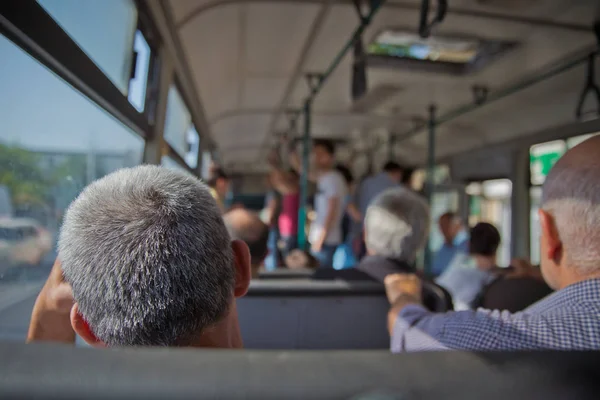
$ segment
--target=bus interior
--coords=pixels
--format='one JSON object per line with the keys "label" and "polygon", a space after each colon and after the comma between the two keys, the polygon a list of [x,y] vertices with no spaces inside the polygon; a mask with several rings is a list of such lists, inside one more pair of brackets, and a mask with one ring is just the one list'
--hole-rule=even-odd
{"label": "bus interior", "polygon": [[[306,270],[264,272],[237,306],[247,354],[242,355],[208,352],[206,361],[175,351],[133,350],[109,352],[24,345],[33,304],[57,256],[56,242],[66,207],[89,183],[120,168],[149,163],[177,169],[207,181],[212,166],[219,165],[232,179],[228,201],[260,212],[267,194],[268,155],[276,151],[286,160],[288,143],[295,143],[306,171],[312,140],[322,138],[336,142],[336,161],[348,167],[357,181],[380,171],[386,161],[395,160],[411,173],[406,185],[426,196],[431,209],[430,236],[426,250],[419,256],[418,269],[428,273],[432,254],[443,245],[437,218],[451,209],[470,227],[481,221],[493,223],[502,235],[497,264],[507,267],[513,258],[526,258],[539,265],[539,219],[542,184],[552,165],[569,149],[600,131],[600,62],[600,3],[596,0],[7,0],[0,2],[0,342],[0,397],[18,394],[31,398],[124,396],[222,398],[498,398],[512,395],[536,398],[590,398],[587,383],[578,387],[558,373],[565,364],[589,377],[594,354],[480,355],[469,353],[389,356],[389,336],[384,323],[388,307],[383,287],[377,284],[309,281]],[[302,175],[301,218],[309,214],[308,202],[313,190]],[[222,376],[230,368],[229,359],[240,376],[249,372],[249,380],[230,385]],[[107,379],[94,381],[66,365],[84,365],[90,359],[90,371]],[[38,376],[48,373],[64,386],[54,386]],[[142,389],[135,384],[151,376],[157,379]],[[195,367],[203,376],[197,380],[188,372]]]}

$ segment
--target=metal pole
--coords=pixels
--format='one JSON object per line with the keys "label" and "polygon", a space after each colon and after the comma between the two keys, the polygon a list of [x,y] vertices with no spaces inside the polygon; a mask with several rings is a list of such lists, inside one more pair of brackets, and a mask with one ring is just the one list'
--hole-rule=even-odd
{"label": "metal pole", "polygon": [[310,130],[311,126],[311,108],[312,102],[310,98],[305,101],[303,110],[304,118],[304,127],[302,155],[302,165],[300,182],[301,186],[300,201],[300,205],[298,219],[298,247],[303,250],[307,250],[306,224],[307,216],[308,190],[308,177],[310,166],[309,161],[311,142],[311,134]]}
{"label": "metal pole", "polygon": [[331,75],[343,59],[348,51],[353,47],[355,41],[360,38],[363,33],[370,23],[374,16],[384,3],[386,0],[373,0],[371,4],[371,8],[368,14],[362,18],[360,23],[344,46],[336,56],[330,65],[320,78],[316,86],[312,89],[311,98],[312,100],[322,88],[326,81]]}
{"label": "metal pole", "polygon": [[[431,208],[434,191],[435,179],[434,181],[435,165],[435,139],[436,117],[436,107],[432,104],[429,108],[428,133],[428,165],[427,170],[426,191],[428,202]],[[424,260],[424,270],[426,275],[430,274],[431,268],[432,257],[431,242],[431,235],[430,235],[425,249]],[[431,223],[428,220],[427,223]]]}
{"label": "metal pole", "polygon": [[[459,117],[480,107],[482,107],[490,103],[504,98],[557,75],[565,72],[587,61],[589,57],[589,51],[584,54],[567,62],[551,68],[533,77],[529,78],[509,87],[496,91],[492,91],[487,97],[485,102],[478,104],[474,103],[461,106],[439,117],[436,122],[438,127],[442,124]],[[396,140],[401,141],[407,139],[421,132],[421,128],[414,128],[398,136]]]}
{"label": "metal pole", "polygon": [[388,161],[395,161],[395,153],[396,137],[394,133],[390,133],[388,145]]}

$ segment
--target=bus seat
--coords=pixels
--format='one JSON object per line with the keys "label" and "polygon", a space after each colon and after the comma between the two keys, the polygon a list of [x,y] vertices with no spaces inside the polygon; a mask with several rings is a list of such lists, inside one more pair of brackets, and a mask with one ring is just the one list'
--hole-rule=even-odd
{"label": "bus seat", "polygon": [[295,279],[297,280],[280,280],[252,281],[247,295],[237,300],[238,315],[245,347],[253,349],[389,349],[389,337],[386,327],[386,320],[389,307],[383,286],[374,282],[316,281]]}
{"label": "bus seat", "polygon": [[[238,315],[245,347],[255,349],[385,349],[389,347],[389,336],[386,326],[389,305],[384,288],[380,283],[368,281],[349,281],[338,280],[320,281],[302,279],[252,280],[247,296],[237,300]],[[445,291],[432,283],[424,282],[425,303],[432,311],[443,312],[451,309],[451,299]]]}
{"label": "bus seat", "polygon": [[554,291],[542,280],[530,277],[506,278],[501,277],[494,281],[485,288],[476,305],[478,307],[489,309],[507,310],[513,313],[521,311],[531,305],[545,297]]}
{"label": "bus seat", "polygon": [[0,399],[14,398],[46,400],[57,399],[76,399],[139,398],[148,400],[161,399],[299,399],[400,399],[407,400],[472,399],[503,400],[508,398],[556,400],[561,399],[597,399],[600,373],[597,367],[598,356],[597,352],[500,352],[482,353],[460,352],[433,352],[393,355],[386,351],[278,352],[274,351],[143,348],[119,348],[111,350],[80,349],[56,344],[34,344],[0,343]]}
{"label": "bus seat", "polygon": [[314,272],[314,269],[307,268],[293,269],[283,268],[279,268],[274,270],[269,271],[265,270],[260,270],[258,279],[262,280],[281,279],[309,279]]}

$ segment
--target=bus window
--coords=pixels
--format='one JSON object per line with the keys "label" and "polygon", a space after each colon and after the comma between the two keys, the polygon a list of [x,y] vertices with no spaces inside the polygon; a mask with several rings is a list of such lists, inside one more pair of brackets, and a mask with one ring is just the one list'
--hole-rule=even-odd
{"label": "bus window", "polygon": [[141,162],[144,146],[143,140],[51,72],[6,38],[0,35],[0,53],[2,57],[0,80],[0,163],[2,167],[0,183],[11,204],[2,207],[0,222],[0,339],[24,341],[32,305],[51,268],[56,257],[55,249],[58,230],[66,209],[72,201],[89,182],[122,167],[134,166]]}
{"label": "bus window", "polygon": [[198,149],[200,141],[198,133],[192,122],[191,114],[175,84],[170,86],[168,95],[167,104],[167,111],[165,123],[164,138],[179,155],[184,158],[190,168],[196,168],[198,160]]}
{"label": "bus window", "polygon": [[136,54],[135,70],[132,78],[129,83],[129,92],[128,97],[129,101],[139,112],[143,112],[145,109],[146,92],[150,67],[151,54],[151,50],[142,32],[138,30],[135,34],[134,46],[133,48]]}
{"label": "bus window", "polygon": [[38,0],[38,2],[63,29],[113,82],[120,89],[123,94],[127,94],[130,80],[135,35],[137,24],[137,10],[133,0],[114,1],[47,0]]}

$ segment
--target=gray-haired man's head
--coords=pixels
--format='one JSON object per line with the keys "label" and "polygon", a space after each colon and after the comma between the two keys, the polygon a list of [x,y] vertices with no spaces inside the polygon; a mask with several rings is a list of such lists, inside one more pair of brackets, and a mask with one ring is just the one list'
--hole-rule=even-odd
{"label": "gray-haired man's head", "polygon": [[365,221],[365,238],[367,250],[371,254],[411,263],[415,260],[417,254],[423,247],[427,239],[429,222],[429,208],[427,204],[419,195],[405,188],[394,188],[386,191],[377,196],[367,210]]}
{"label": "gray-haired man's head", "polygon": [[[539,213],[541,226],[541,267],[547,282],[554,288],[560,288],[574,279],[581,279],[581,277],[600,276],[600,157],[600,136],[595,136],[569,150],[553,167],[546,178],[543,188],[542,206]],[[570,274],[577,274],[577,278],[567,279]]]}
{"label": "gray-haired man's head", "polygon": [[234,261],[235,246],[232,246],[218,208],[207,187],[195,178],[184,173],[155,166],[141,166],[134,168],[120,170],[90,184],[69,207],[60,233],[59,252],[65,279],[71,284],[78,313],[89,327],[97,341],[110,346],[145,345],[188,345],[196,340],[204,328],[215,323],[226,315],[234,294],[236,268],[241,268]]}

